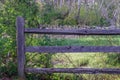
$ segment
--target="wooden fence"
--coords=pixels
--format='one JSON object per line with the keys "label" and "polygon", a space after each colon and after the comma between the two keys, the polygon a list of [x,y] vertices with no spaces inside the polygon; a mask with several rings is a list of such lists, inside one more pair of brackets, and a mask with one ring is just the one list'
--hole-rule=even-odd
{"label": "wooden fence", "polygon": [[18,73],[19,77],[23,80],[25,79],[25,73],[46,73],[44,74],[51,73],[72,73],[89,74],[101,74],[99,73],[106,74],[120,74],[120,69],[112,68],[97,69],[93,68],[26,68],[25,65],[25,53],[28,52],[35,52],[52,53],[56,53],[75,52],[120,52],[120,46],[30,46],[26,47],[25,44],[25,33],[28,33],[43,34],[64,35],[120,35],[120,29],[112,29],[106,30],[100,29],[102,30],[94,29],[90,29],[74,30],[67,30],[51,29],[47,29],[31,28],[24,28],[24,23],[25,25],[24,19],[21,17],[17,17],[16,23],[17,31],[17,47],[18,69]]}

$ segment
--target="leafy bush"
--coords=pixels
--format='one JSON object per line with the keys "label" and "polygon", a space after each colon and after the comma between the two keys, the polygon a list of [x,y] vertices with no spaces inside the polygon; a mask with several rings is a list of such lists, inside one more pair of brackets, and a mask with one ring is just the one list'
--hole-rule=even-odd
{"label": "leafy bush", "polygon": [[[12,0],[8,1],[9,0],[5,1],[4,0],[3,7],[4,8],[0,9],[0,15],[3,17],[0,17],[0,44],[1,45],[0,48],[0,66],[1,64],[0,69],[1,72],[0,76],[3,76],[8,75],[12,76],[12,74],[18,75],[17,74],[17,67],[16,63],[17,65],[16,54],[16,28],[15,23],[17,15],[18,16],[23,16],[26,20],[26,25],[27,27],[29,23],[29,26],[33,26],[34,24],[34,26],[38,24],[38,22],[36,18],[37,14],[37,6],[33,4],[36,4],[32,2],[31,3],[27,3],[31,1],[27,1],[25,0],[24,2],[16,0]],[[32,6],[29,6],[30,5]]]}

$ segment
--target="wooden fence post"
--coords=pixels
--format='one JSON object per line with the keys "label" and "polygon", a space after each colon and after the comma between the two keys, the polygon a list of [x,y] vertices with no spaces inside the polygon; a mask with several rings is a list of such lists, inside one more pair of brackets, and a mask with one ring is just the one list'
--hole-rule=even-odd
{"label": "wooden fence post", "polygon": [[25,42],[24,31],[24,27],[25,21],[24,23],[24,18],[20,17],[17,17],[16,21],[17,33],[17,55],[18,59],[17,57],[18,63],[18,72],[19,80],[25,80],[25,73],[23,72],[25,72],[24,68],[25,64],[25,48],[24,50],[25,46]]}

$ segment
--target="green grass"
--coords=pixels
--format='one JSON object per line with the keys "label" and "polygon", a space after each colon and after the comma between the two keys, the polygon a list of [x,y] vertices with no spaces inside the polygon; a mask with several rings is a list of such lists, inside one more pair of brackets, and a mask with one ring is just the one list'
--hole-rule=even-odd
{"label": "green grass", "polygon": [[[50,61],[52,66],[50,67],[59,68],[91,68],[120,68],[120,62],[118,58],[120,56],[119,54],[109,53],[110,54],[102,53],[63,53],[57,53],[49,56],[51,56],[51,61]],[[84,36],[86,37],[73,38],[67,39],[69,38],[61,39],[60,38],[54,39],[49,39],[47,40],[43,38],[39,39],[33,39],[34,44],[28,44],[30,45],[37,46],[41,45],[39,46],[59,46],[70,45],[77,46],[75,45],[90,46],[116,46],[120,45],[120,36],[88,36]],[[58,75],[55,80],[66,80],[67,77],[71,79],[67,79],[70,80],[80,80],[80,77],[84,79],[82,80],[120,80],[120,76],[118,75],[107,75],[101,74],[103,75],[98,74],[94,75],[90,75],[84,74],[86,75],[71,74],[55,74],[54,78]],[[45,67],[40,65],[41,63],[42,65],[42,61],[44,61],[45,58],[43,56],[44,59],[38,59],[41,58],[40,56],[36,56],[38,57],[34,57],[32,61],[34,61],[35,65],[35,67]],[[80,76],[79,77],[79,79],[76,78],[76,75]],[[59,75],[63,76],[62,79],[58,78],[61,76]],[[41,43],[41,41],[44,41],[44,43]],[[39,63],[36,63],[37,62]]]}
{"label": "green grass", "polygon": [[[114,65],[115,61],[113,61],[117,58],[113,56],[113,58],[111,59],[109,59],[108,55],[112,55],[112,53],[108,54],[104,53],[68,53],[62,54],[64,53],[59,53],[52,56],[52,61],[53,67],[58,68],[72,68],[76,67],[77,68],[82,68],[80,67],[85,68],[120,68],[120,64]],[[109,36],[105,37],[105,36],[98,37],[86,36],[87,37],[83,37],[78,39],[68,39],[64,41],[64,45],[77,45],[94,46],[115,46],[119,45],[120,41],[119,43],[120,39],[119,36],[115,37],[116,36]],[[71,76],[69,78],[69,80],[81,80],[79,79],[88,80],[120,80],[120,76],[119,75],[115,75],[99,74],[93,75],[87,74],[81,75],[77,74],[80,77],[76,77],[76,74],[73,75],[67,74],[63,74],[64,78],[61,80],[65,80],[67,76]]]}
{"label": "green grass", "polygon": [[[74,67],[78,68],[82,67],[83,69],[83,67],[87,68],[85,67],[92,68],[120,68],[120,63],[119,63],[116,65],[114,65],[115,60],[114,62],[114,60],[117,58],[113,58],[112,60],[109,59],[108,55],[111,55],[112,53],[111,54],[101,53],[68,53],[62,54],[64,53],[57,53],[59,54],[52,55],[52,61],[53,67],[58,68],[66,68],[64,67],[70,68],[74,68]],[[112,63],[107,62],[110,60],[111,62]]]}
{"label": "green grass", "polygon": [[74,45],[89,46],[113,46],[114,45],[115,46],[120,45],[120,36],[81,36],[77,38],[74,38],[74,35],[73,38],[59,38],[59,35],[58,38],[52,38],[52,39],[48,37],[42,38],[38,38],[32,39],[28,38],[26,39],[27,41],[26,40],[27,44],[26,42],[27,45],[38,46],[60,46],[69,45],[73,45],[74,47]]}

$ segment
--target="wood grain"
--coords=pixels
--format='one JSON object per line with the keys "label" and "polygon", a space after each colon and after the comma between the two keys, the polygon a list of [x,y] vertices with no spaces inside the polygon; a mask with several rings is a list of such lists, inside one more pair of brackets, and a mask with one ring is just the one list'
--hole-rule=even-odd
{"label": "wood grain", "polygon": [[120,69],[104,68],[105,69],[91,68],[27,68],[24,70],[28,73],[40,73],[44,74],[53,73],[73,73],[86,74],[120,74]]}
{"label": "wood grain", "polygon": [[17,31],[17,52],[18,66],[18,73],[20,80],[24,80],[25,78],[24,70],[25,62],[25,49],[24,51],[25,46],[23,45],[25,45],[24,32],[24,19],[21,17],[17,17],[16,23]]}
{"label": "wood grain", "polygon": [[27,52],[36,52],[51,53],[60,53],[73,52],[71,53],[76,52],[120,52],[120,46],[28,46],[30,47],[26,47],[25,50]]}
{"label": "wood grain", "polygon": [[105,29],[83,29],[79,30],[77,29],[67,30],[53,29],[46,29],[32,28],[26,28],[25,31],[25,33],[31,33],[44,34],[50,34],[59,35],[57,34],[64,35],[120,35],[120,29],[107,29],[109,30]]}

